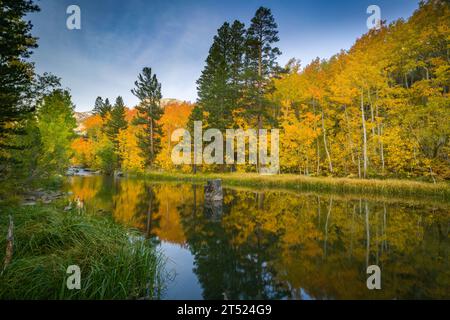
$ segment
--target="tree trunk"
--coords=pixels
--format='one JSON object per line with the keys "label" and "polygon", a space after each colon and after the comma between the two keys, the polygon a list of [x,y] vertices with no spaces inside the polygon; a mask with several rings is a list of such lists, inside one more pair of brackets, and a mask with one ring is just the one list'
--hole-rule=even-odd
{"label": "tree trunk", "polygon": [[363,91],[361,91],[361,114],[362,118],[363,136],[363,177],[366,178],[367,174],[367,164],[368,160],[367,153],[367,138],[366,125],[364,111],[364,106]]}
{"label": "tree trunk", "polygon": [[[380,157],[382,168],[382,174],[384,174],[385,167],[384,154],[384,147],[382,139],[382,123],[378,120],[379,116],[379,112],[378,103],[376,106],[377,130],[377,132],[379,144],[380,152]],[[377,93],[377,101],[378,99],[378,91]]]}
{"label": "tree trunk", "polygon": [[[319,143],[319,139],[317,136],[316,141],[316,150],[317,162],[316,175],[319,175],[320,171],[320,152]],[[316,114],[315,101],[313,97],[312,101],[314,117]],[[317,124],[315,120],[314,123],[314,131],[317,132]]]}
{"label": "tree trunk", "polygon": [[349,144],[352,163],[355,164],[355,159],[353,150],[354,150],[353,142],[351,136],[351,129],[350,124],[348,118],[347,109],[345,104],[344,106],[344,114],[347,126],[348,132],[347,137],[348,135],[348,140]]}
{"label": "tree trunk", "polygon": [[324,123],[324,117],[323,108],[321,114],[322,122],[323,138],[325,151],[326,153],[329,164],[329,168],[331,173],[333,173],[333,168],[330,154],[328,148],[327,144],[326,131]]}

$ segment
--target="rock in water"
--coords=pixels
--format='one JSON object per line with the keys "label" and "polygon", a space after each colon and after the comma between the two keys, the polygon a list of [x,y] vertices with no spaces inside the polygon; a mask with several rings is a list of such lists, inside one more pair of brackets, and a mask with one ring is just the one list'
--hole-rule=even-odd
{"label": "rock in water", "polygon": [[209,202],[222,201],[223,199],[222,181],[219,179],[214,179],[216,180],[211,180],[207,181],[207,184],[204,189],[205,193],[205,202]]}

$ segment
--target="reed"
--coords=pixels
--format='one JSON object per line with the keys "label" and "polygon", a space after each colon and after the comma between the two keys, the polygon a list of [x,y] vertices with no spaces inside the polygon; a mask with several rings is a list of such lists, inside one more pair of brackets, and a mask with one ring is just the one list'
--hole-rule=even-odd
{"label": "reed", "polygon": [[[14,221],[14,254],[10,263],[0,275],[0,299],[126,299],[159,298],[164,288],[163,265],[163,257],[148,240],[143,239],[139,234],[115,223],[110,219],[86,214],[80,215],[74,212],[65,212],[55,207],[37,206],[35,207],[14,207],[0,208],[0,234],[6,235],[8,214],[12,214]],[[81,270],[81,290],[69,290],[66,285],[67,278],[70,274],[65,273],[69,265],[78,265]],[[6,243],[6,238],[2,236],[0,240],[0,261],[3,262]]]}

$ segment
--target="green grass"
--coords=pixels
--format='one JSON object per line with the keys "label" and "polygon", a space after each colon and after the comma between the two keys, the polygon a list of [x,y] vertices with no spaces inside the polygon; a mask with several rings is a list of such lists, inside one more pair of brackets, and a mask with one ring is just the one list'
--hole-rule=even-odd
{"label": "green grass", "polygon": [[[9,213],[13,216],[15,241],[12,261],[0,275],[0,299],[125,299],[158,298],[161,294],[164,280],[162,276],[163,264],[162,257],[148,240],[140,239],[138,235],[104,217],[97,217],[86,214],[80,215],[74,212],[65,212],[55,207],[46,206],[24,207],[0,207],[0,250],[1,272],[5,253]],[[81,270],[81,290],[68,290],[66,284],[69,275],[66,272],[69,265],[78,265]]]}
{"label": "green grass", "polygon": [[260,175],[255,173],[224,173],[220,174],[210,173],[189,174],[161,172],[146,172],[144,177],[151,180],[170,181],[202,182],[212,179],[222,179],[225,186],[240,186],[262,188],[280,188],[304,191],[345,193],[359,195],[366,195],[370,194],[388,196],[408,196],[416,198],[429,197],[438,198],[444,200],[450,200],[450,184],[443,182],[437,184],[416,181],[388,179],[384,180],[378,179],[357,179],[345,178],[313,177],[285,174],[269,176]]}

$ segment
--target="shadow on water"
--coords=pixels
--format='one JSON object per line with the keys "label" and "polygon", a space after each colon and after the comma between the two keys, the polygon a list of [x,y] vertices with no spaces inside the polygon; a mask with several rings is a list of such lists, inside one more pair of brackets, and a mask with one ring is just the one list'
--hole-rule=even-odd
{"label": "shadow on water", "polygon": [[[355,198],[347,198],[341,195],[292,193],[277,191],[225,188],[223,206],[204,206],[203,187],[199,185],[154,183],[135,179],[117,179],[98,176],[86,177],[68,177],[66,188],[85,201],[88,211],[100,214],[111,214],[116,221],[138,229],[160,247],[168,258],[168,268],[174,269],[176,276],[174,282],[169,284],[166,298],[179,299],[403,299],[450,298],[449,238],[450,216],[448,204]],[[382,290],[368,290],[366,268],[375,264],[381,268]]]}

